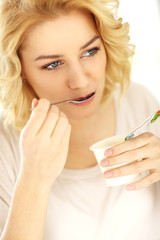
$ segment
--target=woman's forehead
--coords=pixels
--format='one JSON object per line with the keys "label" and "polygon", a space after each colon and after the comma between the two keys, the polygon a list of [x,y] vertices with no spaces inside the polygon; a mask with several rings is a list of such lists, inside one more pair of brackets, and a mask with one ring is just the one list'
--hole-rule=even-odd
{"label": "woman's forehead", "polygon": [[41,22],[38,23],[33,25],[26,33],[24,39],[23,45],[23,49],[28,48],[35,48],[40,46],[43,47],[47,45],[49,46],[54,44],[56,48],[59,43],[61,43],[67,45],[67,43],[78,44],[76,45],[85,43],[85,41],[90,40],[93,36],[97,34],[97,30],[92,16],[88,13],[81,11],[74,11],[68,14],[59,16],[58,18]]}

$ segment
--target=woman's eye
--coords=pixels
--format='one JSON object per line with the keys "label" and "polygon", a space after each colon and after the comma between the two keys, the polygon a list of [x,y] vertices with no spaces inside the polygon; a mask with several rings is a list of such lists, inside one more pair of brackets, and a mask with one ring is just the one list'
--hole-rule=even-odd
{"label": "woman's eye", "polygon": [[[41,69],[43,70],[47,70],[49,71],[53,70],[57,70],[62,64],[63,66],[63,62],[61,61],[57,61],[53,62],[44,66],[43,65]],[[101,48],[96,47],[94,48],[93,48],[85,52],[82,56],[83,57],[91,57],[95,55],[100,49]]]}
{"label": "woman's eye", "polygon": [[93,48],[87,51],[82,55],[86,57],[87,56],[91,57],[89,56],[93,56],[101,49],[97,47]]}
{"label": "woman's eye", "polygon": [[43,66],[42,69],[49,70],[55,70],[62,64],[61,61],[56,61],[54,62],[53,62],[50,64]]}

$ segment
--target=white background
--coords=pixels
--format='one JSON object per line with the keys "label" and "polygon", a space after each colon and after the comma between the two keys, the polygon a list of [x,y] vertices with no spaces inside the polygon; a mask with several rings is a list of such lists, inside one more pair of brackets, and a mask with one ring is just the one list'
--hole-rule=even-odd
{"label": "white background", "polygon": [[118,12],[118,16],[123,18],[123,22],[128,22],[130,25],[130,31],[131,43],[136,44],[136,53],[133,59],[132,70],[132,81],[138,82],[144,85],[150,89],[160,102],[160,0],[120,0],[119,10]]}

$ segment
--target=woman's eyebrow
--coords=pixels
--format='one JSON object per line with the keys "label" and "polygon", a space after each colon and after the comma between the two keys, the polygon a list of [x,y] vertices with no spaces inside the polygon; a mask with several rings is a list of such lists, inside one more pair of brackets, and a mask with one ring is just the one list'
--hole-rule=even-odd
{"label": "woman's eyebrow", "polygon": [[[63,55],[42,55],[38,56],[35,60],[36,61],[44,59],[55,59],[63,57]],[[86,48],[90,45],[95,41],[100,38],[100,36],[96,36],[94,37],[88,42],[83,46],[79,49],[81,50]]]}
{"label": "woman's eyebrow", "polygon": [[90,41],[80,48],[80,50],[84,49],[90,45],[96,40],[100,38],[100,36],[97,36],[93,37]]}

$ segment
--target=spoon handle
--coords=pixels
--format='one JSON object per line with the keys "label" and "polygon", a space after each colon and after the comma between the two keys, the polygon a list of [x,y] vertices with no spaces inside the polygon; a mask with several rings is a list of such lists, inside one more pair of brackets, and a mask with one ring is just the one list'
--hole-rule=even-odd
{"label": "spoon handle", "polygon": [[[66,100],[59,102],[49,104],[51,105],[49,106],[53,105],[62,104],[60,103],[68,102],[77,103],[78,104],[83,102],[87,100],[86,99],[84,100],[79,101],[73,100]],[[33,108],[28,109],[31,111],[32,111],[35,109]]]}
{"label": "spoon handle", "polygon": [[160,115],[160,110],[159,110],[155,112],[146,119],[135,128],[131,131],[127,135],[125,138],[125,140],[127,140],[134,137],[134,133],[142,127],[147,125],[148,124],[153,123]]}
{"label": "spoon handle", "polygon": [[49,104],[51,105],[55,105],[66,102],[70,102],[70,100],[66,100],[64,101],[53,103]]}

